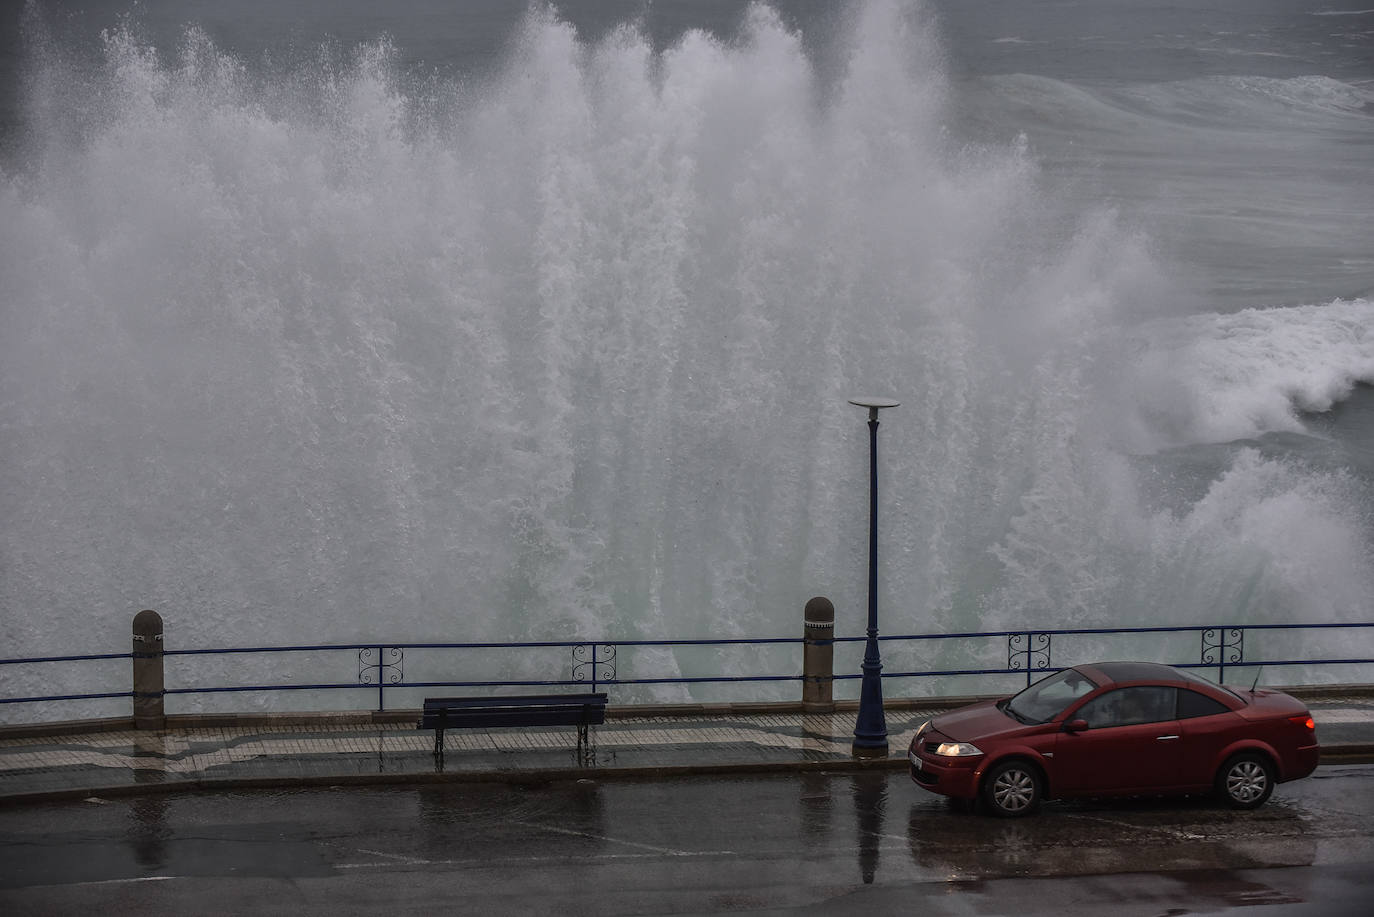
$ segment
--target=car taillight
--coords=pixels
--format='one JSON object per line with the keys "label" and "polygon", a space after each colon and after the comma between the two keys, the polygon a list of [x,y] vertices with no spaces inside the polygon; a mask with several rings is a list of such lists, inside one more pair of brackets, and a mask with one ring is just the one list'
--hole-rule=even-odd
{"label": "car taillight", "polygon": [[1315,731],[1315,720],[1309,715],[1302,715],[1300,716],[1290,717],[1289,721],[1310,731]]}

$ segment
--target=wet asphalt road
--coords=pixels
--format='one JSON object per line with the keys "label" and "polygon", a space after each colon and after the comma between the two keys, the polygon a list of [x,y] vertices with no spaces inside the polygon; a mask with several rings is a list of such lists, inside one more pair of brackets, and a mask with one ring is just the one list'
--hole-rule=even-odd
{"label": "wet asphalt road", "polygon": [[1050,804],[1035,818],[1009,822],[960,812],[893,772],[852,775],[797,774],[643,782],[579,782],[536,786],[466,785],[174,795],[0,808],[0,914],[338,914],[431,912],[573,915],[775,913],[1160,915],[1211,914],[1258,906],[1255,917],[1365,915],[1374,890],[1374,766],[1321,767],[1312,778],[1281,786],[1266,806],[1252,813],[1234,813],[1197,800]]}

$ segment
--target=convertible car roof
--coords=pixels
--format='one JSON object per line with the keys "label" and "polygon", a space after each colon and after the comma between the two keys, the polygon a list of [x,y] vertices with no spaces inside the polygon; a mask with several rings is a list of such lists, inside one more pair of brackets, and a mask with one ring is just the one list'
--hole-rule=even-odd
{"label": "convertible car roof", "polygon": [[1148,662],[1128,662],[1109,662],[1095,663],[1081,668],[1094,670],[1113,682],[1126,682],[1151,680],[1176,683],[1183,683],[1190,680],[1177,670],[1167,665]]}

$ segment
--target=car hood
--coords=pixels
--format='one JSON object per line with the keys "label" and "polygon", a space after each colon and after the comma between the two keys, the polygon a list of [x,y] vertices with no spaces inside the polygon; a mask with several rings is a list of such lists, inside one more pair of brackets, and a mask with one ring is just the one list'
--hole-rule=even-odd
{"label": "car hood", "polygon": [[974,742],[978,739],[1021,730],[1026,726],[996,708],[996,701],[986,701],[941,715],[932,720],[931,728],[956,741]]}

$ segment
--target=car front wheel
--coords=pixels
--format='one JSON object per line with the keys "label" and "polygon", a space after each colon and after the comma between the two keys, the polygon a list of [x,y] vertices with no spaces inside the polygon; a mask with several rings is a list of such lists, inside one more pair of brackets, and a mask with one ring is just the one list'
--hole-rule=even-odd
{"label": "car front wheel", "polygon": [[1265,756],[1254,754],[1242,754],[1231,758],[1222,768],[1217,777],[1217,793],[1228,806],[1239,809],[1253,809],[1263,804],[1272,792],[1275,781],[1274,767]]}
{"label": "car front wheel", "polygon": [[1037,770],[1025,761],[1013,760],[996,765],[985,777],[982,788],[984,802],[992,813],[1000,817],[1018,817],[1030,814],[1038,808],[1043,792],[1043,782]]}

